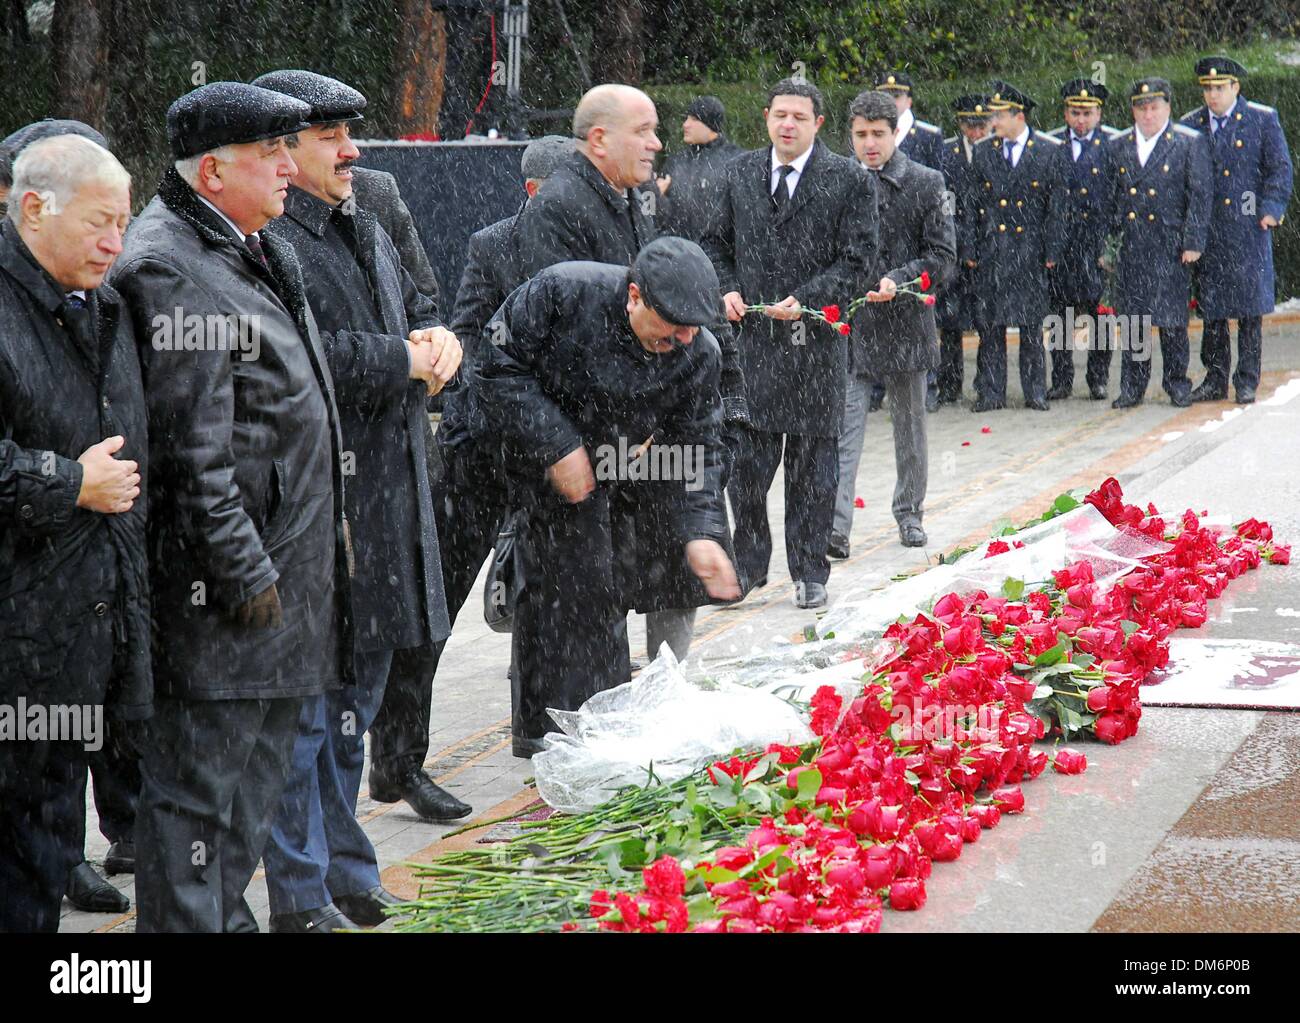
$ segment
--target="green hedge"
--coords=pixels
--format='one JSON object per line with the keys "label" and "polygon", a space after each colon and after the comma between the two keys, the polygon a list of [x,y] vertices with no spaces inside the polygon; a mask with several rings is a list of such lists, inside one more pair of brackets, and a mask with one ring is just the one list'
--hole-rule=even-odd
{"label": "green hedge", "polygon": [[[704,92],[718,96],[727,107],[728,133],[740,144],[750,148],[768,144],[762,113],[766,97],[766,85],[718,82],[691,86],[663,85],[646,87],[659,109],[661,131],[668,153],[681,144],[679,126],[691,98]],[[1188,60],[1157,59],[1140,64],[1123,58],[1106,61],[1106,81],[1112,96],[1106,107],[1105,122],[1124,129],[1131,124],[1125,97],[1132,79],[1149,74],[1167,76],[1175,89],[1174,111],[1176,118],[1202,104],[1201,94]],[[1291,74],[1271,73],[1252,75],[1242,88],[1246,98],[1277,107],[1300,180],[1300,68]],[[1093,74],[1090,66],[1053,68],[1006,76],[1040,103],[1030,119],[1037,127],[1051,129],[1062,123],[1058,87],[1069,78]],[[1300,205],[1294,201],[1274,240],[1278,301],[1300,296]],[[980,77],[919,84],[915,105],[917,116],[941,126],[946,137],[956,132],[950,104],[960,93],[982,89],[988,78]],[[848,153],[845,113],[848,103],[865,85],[833,82],[822,86],[827,103],[826,120],[820,135],[836,151]]]}

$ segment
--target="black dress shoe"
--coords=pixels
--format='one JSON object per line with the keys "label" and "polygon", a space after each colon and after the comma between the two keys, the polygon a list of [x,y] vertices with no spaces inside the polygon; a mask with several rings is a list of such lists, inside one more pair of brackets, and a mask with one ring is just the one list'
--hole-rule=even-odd
{"label": "black dress shoe", "polygon": [[123,913],[130,909],[130,900],[96,872],[89,862],[83,861],[70,872],[65,895],[75,908],[84,912]]}
{"label": "black dress shoe", "polygon": [[104,870],[106,875],[110,877],[120,874],[134,874],[134,846],[132,841],[120,840],[112,843],[107,852],[104,862]]}
{"label": "black dress shoe", "polygon": [[518,758],[528,759],[537,754],[543,752],[546,748],[542,739],[537,739],[518,736],[512,736],[512,755]]}
{"label": "black dress shoe", "polygon": [[923,547],[927,542],[928,538],[922,527],[918,524],[907,524],[899,526],[900,541],[904,547]]}
{"label": "black dress shoe", "polygon": [[884,395],[882,394],[878,396],[876,394],[872,394],[869,400],[869,412],[876,412],[882,409],[884,401]]}
{"label": "black dress shoe", "polygon": [[330,932],[342,930],[359,930],[360,925],[341,911],[332,901],[325,906],[294,913],[272,914],[269,920],[271,933],[305,933]]}
{"label": "black dress shoe", "polygon": [[1215,387],[1208,381],[1204,381],[1190,392],[1190,398],[1192,402],[1211,401],[1221,401],[1227,399],[1227,387]]}
{"label": "black dress shoe", "polygon": [[1107,396],[1107,387],[1099,385],[1092,385],[1089,389],[1089,396],[1091,400],[1105,400]]}
{"label": "black dress shoe", "polygon": [[827,548],[827,557],[836,560],[843,560],[848,558],[850,554],[850,545],[848,539],[836,533],[832,533]]}
{"label": "black dress shoe", "polygon": [[1025,400],[1025,408],[1037,411],[1050,411],[1050,406],[1046,400],[1042,398],[1029,398]]}
{"label": "black dress shoe", "polygon": [[805,609],[812,609],[827,606],[828,596],[825,585],[813,582],[796,582],[796,591],[794,600],[795,606]]}
{"label": "black dress shoe", "polygon": [[976,414],[1005,409],[1005,402],[984,398],[979,398],[972,404],[971,411]]}
{"label": "black dress shoe", "polygon": [[1135,407],[1142,403],[1142,399],[1122,395],[1112,402],[1112,409],[1123,409]]}
{"label": "black dress shoe", "polygon": [[1256,392],[1254,388],[1237,388],[1235,395],[1236,404],[1251,404],[1255,402],[1256,398]]}
{"label": "black dress shoe", "polygon": [[1047,399],[1051,401],[1068,400],[1072,395],[1072,387],[1053,387],[1047,391]]}
{"label": "black dress shoe", "polygon": [[1189,394],[1179,394],[1170,396],[1171,404],[1176,407],[1183,408],[1189,407],[1193,404],[1193,400]]}
{"label": "black dress shoe", "polygon": [[380,885],[365,891],[349,895],[335,897],[334,904],[347,917],[363,926],[375,926],[384,922],[389,916],[383,911],[388,907],[394,907],[402,904],[404,900],[385,889]]}
{"label": "black dress shoe", "polygon": [[927,392],[925,400],[925,408],[928,413],[932,413],[938,410],[940,404],[940,400],[936,392]]}
{"label": "black dress shoe", "polygon": [[437,821],[453,821],[463,818],[472,812],[472,807],[462,802],[434,783],[425,771],[418,769],[401,782],[387,785],[372,771],[370,775],[370,796],[379,802],[392,803],[403,799],[416,814],[424,820]]}
{"label": "black dress shoe", "polygon": [[963,395],[960,391],[950,392],[941,391],[939,395],[939,400],[940,404],[953,404],[962,402]]}

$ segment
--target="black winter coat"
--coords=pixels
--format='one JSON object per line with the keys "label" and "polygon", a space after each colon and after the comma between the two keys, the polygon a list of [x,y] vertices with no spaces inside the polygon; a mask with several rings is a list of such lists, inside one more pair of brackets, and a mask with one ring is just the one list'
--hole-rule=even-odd
{"label": "black winter coat", "polygon": [[964,208],[965,200],[971,195],[972,163],[967,160],[963,136],[959,135],[944,140],[942,168],[949,194],[949,203],[954,216],[958,257],[956,273],[938,292],[936,316],[940,330],[970,330],[977,327],[975,317],[977,306],[975,271],[966,265],[966,259],[974,259],[974,218],[966,215]]}
{"label": "black winter coat", "polygon": [[[270,269],[258,261],[224,221],[170,168],[155,197],[131,226],[111,279],[133,319],[141,351],[148,408],[151,464],[149,542],[155,627],[154,674],[159,693],[186,699],[256,699],[315,695],[352,677],[341,443],[333,386],[293,249],[267,232],[261,240]],[[177,350],[178,316],[199,340],[214,340],[212,323],[241,314],[257,350]],[[237,623],[230,612],[275,583],[285,619],[279,629],[250,629]]]}
{"label": "black winter coat", "polygon": [[[0,702],[13,707],[18,697],[45,704],[104,704],[112,715],[132,720],[149,716],[153,702],[149,649],[149,594],[145,534],[149,456],[144,395],[131,319],[122,312],[118,295],[106,285],[89,294],[85,326],[74,334],[63,292],[40,268],[8,220],[0,229]],[[90,446],[119,433],[126,441],[115,457],[139,462],[143,490],[128,513],[108,515],[76,507],[84,472],[77,459]],[[88,674],[71,661],[112,669],[95,672],[109,687],[88,692],[80,683]]]}
{"label": "black winter coat", "polygon": [[[878,173],[879,257],[882,273],[901,285],[913,281],[924,272],[930,274],[930,295],[953,277],[956,255],[954,220],[945,205],[944,175],[912,160],[899,148]],[[851,368],[856,374],[876,378],[891,374],[929,370],[937,366],[939,351],[934,307],[914,295],[899,295],[887,303],[865,303],[854,317],[849,338]]]}
{"label": "black winter coat", "polygon": [[437,278],[418,233],[412,214],[401,197],[395,177],[391,173],[360,166],[353,166],[353,193],[357,204],[375,216],[396,247],[404,269],[408,272],[420,292],[437,308],[440,304],[440,300]]}
{"label": "black winter coat", "polygon": [[343,440],[350,470],[344,495],[356,566],[351,586],[355,634],[358,650],[401,649],[437,642],[450,634],[427,468],[427,385],[409,377],[410,362],[405,340],[411,330],[440,325],[431,301],[420,292],[402,264],[394,244],[373,215],[358,205],[352,215],[358,252],[354,255],[341,228],[330,221],[335,208],[294,186],[286,199],[285,214],[267,226],[267,233],[291,243],[302,267],[307,298],[317,323],[336,392]]}
{"label": "black winter coat", "polygon": [[[877,265],[876,183],[857,161],[838,156],[817,140],[785,212],[778,215],[771,194],[771,147],[742,154],[728,165],[725,197],[703,243],[718,273],[722,292],[738,291],[747,304],[776,303],[793,294],[803,306],[816,309],[831,304],[845,305],[867,292]],[[835,437],[840,433],[847,366],[847,339],[828,325],[807,317],[798,321],[776,321],[760,313],[750,313],[739,324],[738,343],[751,423],[758,430]]]}
{"label": "black winter coat", "polygon": [[703,237],[709,221],[716,211],[721,200],[725,183],[725,171],[729,162],[745,150],[721,135],[705,145],[686,145],[682,151],[674,154],[665,161],[663,173],[671,177],[670,189],[659,197],[656,219],[661,233],[688,238],[698,243]]}
{"label": "black winter coat", "polygon": [[[721,403],[717,388],[721,357],[717,341],[702,328],[692,344],[661,355],[646,352],[631,330],[626,313],[628,273],[623,267],[573,261],[547,269],[513,292],[487,328],[498,330],[501,343],[489,346],[475,378],[493,433],[502,446],[515,493],[525,502],[549,499],[546,469],[582,444],[587,449],[599,487],[631,488],[636,504],[650,502],[654,518],[669,523],[676,550],[670,552],[661,536],[650,541],[650,551],[662,551],[673,563],[647,555],[647,542],[638,535],[624,535],[623,563],[639,565],[640,576],[624,597],[628,606],[642,611],[711,603],[702,586],[687,603],[680,582],[665,584],[660,575],[683,561],[686,541],[707,537],[727,546],[729,533],[722,495]],[[659,480],[619,479],[613,470],[652,435],[651,463],[677,467],[678,473],[659,472]],[[637,513],[635,534],[644,529],[644,516]]]}

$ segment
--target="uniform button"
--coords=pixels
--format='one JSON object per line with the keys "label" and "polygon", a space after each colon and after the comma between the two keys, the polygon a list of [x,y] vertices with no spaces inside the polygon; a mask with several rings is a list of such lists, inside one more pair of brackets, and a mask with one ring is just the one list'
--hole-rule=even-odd
{"label": "uniform button", "polygon": [[1162,170],[1163,173],[1168,173],[1169,171],[1169,164],[1164,164]]}
{"label": "uniform button", "polygon": [[1235,146],[1239,148],[1243,147],[1243,141],[1239,139],[1240,140],[1236,140]]}
{"label": "uniform button", "polygon": [[35,510],[31,504],[25,504],[21,506],[19,513],[22,521],[31,521],[35,516]]}
{"label": "uniform button", "polygon": [[1089,213],[1085,212],[1082,215],[1083,219],[1088,219],[1088,214]]}
{"label": "uniform button", "polygon": [[1016,200],[1016,205],[1018,208],[1023,206],[1024,205],[1022,200]]}
{"label": "uniform button", "polygon": [[1132,194],[1136,194],[1138,192],[1137,191],[1136,187],[1130,187],[1129,191],[1131,195]]}
{"label": "uniform button", "polygon": [[108,603],[101,601],[95,604],[93,608],[94,614],[98,617],[104,617],[108,610]]}
{"label": "uniform button", "polygon": [[984,208],[980,208],[978,213],[982,216],[985,212]]}
{"label": "uniform button", "polygon": [[1001,232],[1005,232],[1006,228],[1006,227],[1005,223],[1000,223],[999,226],[999,231]]}
{"label": "uniform button", "polygon": [[1126,168],[1123,166],[1119,167],[1119,172],[1122,174],[1126,172]]}
{"label": "uniform button", "polygon": [[1152,188],[1148,189],[1148,195],[1151,196],[1155,196],[1156,194],[1156,190]]}
{"label": "uniform button", "polygon": [[102,398],[102,408],[106,409],[110,408],[110,399],[106,396]]}
{"label": "uniform button", "polygon": [[1226,177],[1231,175],[1229,170],[1225,168],[1222,175]]}
{"label": "uniform button", "polygon": [[1016,233],[1022,233],[1024,227],[1020,226],[1016,226]]}
{"label": "uniform button", "polygon": [[1032,182],[1031,180],[1031,187],[1037,188],[1038,186],[1038,182],[1037,180],[1033,180]]}
{"label": "uniform button", "polygon": [[1099,169],[1097,167],[1093,167],[1092,169],[1091,167],[1091,173],[1095,174],[1099,173]]}
{"label": "uniform button", "polygon": [[1231,199],[1229,198],[1225,198],[1224,200],[1224,204],[1226,205],[1230,205],[1231,203]]}
{"label": "uniform button", "polygon": [[1128,213],[1128,219],[1132,220],[1136,218],[1136,214],[1133,210]]}
{"label": "uniform button", "polygon": [[1086,195],[1088,191],[1086,187],[1082,187],[1079,189],[1079,193],[1083,195]]}
{"label": "uniform button", "polygon": [[1148,220],[1154,222],[1155,218],[1154,214],[1148,214]]}
{"label": "uniform button", "polygon": [[1007,207],[1007,201],[1005,198],[999,200],[999,206],[1003,207]]}

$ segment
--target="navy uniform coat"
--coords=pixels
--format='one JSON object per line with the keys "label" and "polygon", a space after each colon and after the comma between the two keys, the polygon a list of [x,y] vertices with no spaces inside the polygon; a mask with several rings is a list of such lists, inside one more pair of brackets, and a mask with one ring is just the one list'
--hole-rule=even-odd
{"label": "navy uniform coat", "polygon": [[1211,320],[1260,316],[1274,309],[1274,276],[1271,232],[1260,227],[1259,220],[1267,214],[1281,221],[1293,186],[1293,167],[1276,109],[1238,97],[1223,128],[1211,134],[1210,111],[1204,106],[1183,117],[1180,123],[1208,137],[1212,168],[1211,222],[1204,255],[1196,265],[1198,301],[1203,318]]}
{"label": "navy uniform coat", "polygon": [[1068,128],[1062,129],[1059,146],[1052,152],[1057,164],[1057,175],[1066,197],[1062,207],[1065,220],[1065,241],[1059,264],[1049,271],[1050,298],[1053,310],[1073,306],[1077,315],[1091,314],[1104,289],[1103,272],[1098,262],[1103,250],[1107,233],[1106,210],[1112,172],[1108,164],[1106,142],[1117,132],[1100,125],[1087,136],[1077,160],[1073,156],[1073,147]]}
{"label": "navy uniform coat", "polygon": [[1149,315],[1156,327],[1183,327],[1187,326],[1191,268],[1181,263],[1181,253],[1186,250],[1205,252],[1210,215],[1211,188],[1208,143],[1197,131],[1171,122],[1157,143],[1144,168],[1139,165],[1134,129],[1130,128],[1107,143],[1108,157],[1115,171],[1109,202],[1111,232],[1118,232],[1122,239],[1114,283],[1116,312],[1122,315]]}
{"label": "navy uniform coat", "polygon": [[915,118],[908,132],[898,146],[911,160],[936,170],[941,169],[944,151],[942,131],[938,126]]}
{"label": "navy uniform coat", "polygon": [[966,260],[974,258],[973,219],[965,214],[965,201],[970,193],[973,173],[971,162],[967,160],[963,138],[960,134],[945,140],[941,168],[948,192],[948,203],[953,215],[956,234],[957,260],[955,273],[937,292],[936,318],[940,330],[970,330],[976,327],[975,313],[977,306],[975,287],[975,271],[966,266]]}
{"label": "navy uniform coat", "polygon": [[1017,165],[1013,168],[1003,155],[1002,139],[990,135],[975,145],[971,183],[965,214],[974,217],[973,238],[981,322],[990,325],[1031,325],[1043,320],[1048,310],[1047,261],[1059,262],[1064,244],[1064,192],[1058,181],[1057,151],[1060,142],[1031,128]]}

